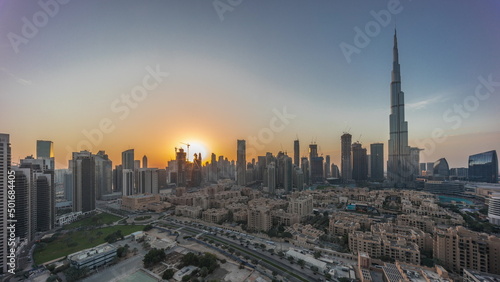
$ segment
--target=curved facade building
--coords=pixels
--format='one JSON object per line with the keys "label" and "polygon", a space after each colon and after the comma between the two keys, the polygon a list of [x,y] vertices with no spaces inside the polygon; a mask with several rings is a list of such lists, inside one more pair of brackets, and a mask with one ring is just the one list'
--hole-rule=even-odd
{"label": "curved facade building", "polygon": [[436,179],[436,178],[443,179],[448,179],[449,177],[449,166],[447,161],[445,158],[441,158],[434,163],[433,168],[433,178]]}
{"label": "curved facade building", "polygon": [[500,194],[494,194],[491,199],[490,198],[488,212],[489,222],[496,225],[500,225]]}
{"label": "curved facade building", "polygon": [[485,152],[474,155],[469,156],[469,163],[468,161],[469,168],[468,173],[469,181],[479,182],[498,183],[498,161],[497,154],[495,150],[492,151]]}

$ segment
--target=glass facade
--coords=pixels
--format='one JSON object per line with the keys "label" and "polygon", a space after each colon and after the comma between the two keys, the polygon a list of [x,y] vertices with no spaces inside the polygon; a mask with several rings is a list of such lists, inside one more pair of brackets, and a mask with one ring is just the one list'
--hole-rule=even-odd
{"label": "glass facade", "polygon": [[434,163],[433,170],[433,176],[436,177],[440,177],[446,179],[448,179],[449,175],[449,166],[447,160],[444,158],[442,158],[440,159]]}
{"label": "glass facade", "polygon": [[469,181],[480,182],[498,183],[498,161],[497,154],[495,150],[492,151],[485,152],[474,155],[469,156],[469,163],[468,161],[469,168],[468,172],[469,176]]}

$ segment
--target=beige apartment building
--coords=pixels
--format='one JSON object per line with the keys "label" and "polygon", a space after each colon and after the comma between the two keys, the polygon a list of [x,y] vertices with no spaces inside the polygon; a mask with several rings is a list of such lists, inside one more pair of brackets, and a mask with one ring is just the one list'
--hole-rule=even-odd
{"label": "beige apartment building", "polygon": [[394,241],[398,240],[400,238],[404,239],[409,242],[412,242],[418,245],[420,250],[428,251],[432,251],[433,243],[433,238],[430,234],[423,231],[417,228],[413,228],[406,226],[401,226],[395,225],[391,223],[379,223],[372,225],[371,230],[373,234],[383,235],[388,239]]}
{"label": "beige apartment building", "polygon": [[337,219],[331,218],[329,224],[329,234],[337,236],[343,236],[352,233],[361,229],[361,227],[360,223],[342,219]]}
{"label": "beige apartment building", "polygon": [[500,274],[500,238],[493,235],[471,231],[461,226],[456,226],[445,229],[437,228],[434,234],[433,250],[434,258],[438,259],[443,266],[457,273],[462,273],[464,268],[495,274]]}
{"label": "beige apartment building", "polygon": [[264,231],[266,232],[271,229],[272,224],[271,215],[271,208],[264,206],[252,206],[254,207],[249,207],[247,213],[248,213],[247,222],[247,229],[253,231]]}
{"label": "beige apartment building", "polygon": [[220,209],[209,209],[203,212],[202,213],[202,218],[204,221],[217,224],[222,222],[227,219],[228,212],[229,211],[223,208],[222,208]]}
{"label": "beige apartment building", "polygon": [[301,217],[308,216],[306,215],[311,215],[313,210],[313,197],[311,196],[300,196],[296,197],[292,196],[289,200],[288,211],[288,213],[297,214]]}
{"label": "beige apartment building", "polygon": [[[160,194],[136,194],[138,195],[122,196],[122,208],[133,211],[146,210],[150,209],[155,210],[155,204],[161,204]],[[168,205],[159,207],[162,209],[165,207],[169,207],[171,205],[168,203],[164,203]]]}
{"label": "beige apartment building", "polygon": [[180,205],[175,207],[175,214],[178,216],[182,216],[192,218],[200,218],[202,214],[202,208],[197,206],[192,206]]}
{"label": "beige apartment building", "polygon": [[373,258],[379,258],[384,256],[391,257],[392,259],[407,263],[416,264],[420,264],[420,255],[419,246],[402,238],[395,240],[391,240],[384,235],[380,235],[369,232],[362,232],[358,231],[349,235],[349,247],[351,252],[356,255],[360,252],[366,253]]}
{"label": "beige apartment building", "polygon": [[421,216],[414,214],[401,214],[403,215],[398,215],[396,222],[397,225],[402,226],[407,226],[417,228],[425,232],[429,233],[433,233],[436,224],[432,218],[427,216]]}

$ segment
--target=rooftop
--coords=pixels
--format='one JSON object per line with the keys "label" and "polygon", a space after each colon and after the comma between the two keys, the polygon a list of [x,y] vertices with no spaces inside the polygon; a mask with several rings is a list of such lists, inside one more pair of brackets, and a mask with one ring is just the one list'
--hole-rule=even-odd
{"label": "rooftop", "polygon": [[113,251],[116,251],[116,247],[107,243],[100,245],[93,248],[83,250],[69,255],[67,259],[74,261],[81,261],[91,257],[94,256],[105,253]]}

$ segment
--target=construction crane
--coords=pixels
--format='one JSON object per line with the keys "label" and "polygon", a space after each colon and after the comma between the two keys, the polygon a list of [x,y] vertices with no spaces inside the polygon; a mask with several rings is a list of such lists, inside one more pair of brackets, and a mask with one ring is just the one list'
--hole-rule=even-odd
{"label": "construction crane", "polygon": [[187,145],[187,161],[189,161],[189,150],[190,144],[188,143],[179,142],[182,144]]}

